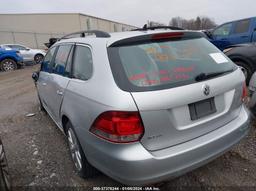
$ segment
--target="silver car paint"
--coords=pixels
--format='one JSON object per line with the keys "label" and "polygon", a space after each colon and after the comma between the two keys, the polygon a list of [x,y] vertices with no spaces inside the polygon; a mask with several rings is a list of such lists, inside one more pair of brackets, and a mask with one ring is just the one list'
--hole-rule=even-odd
{"label": "silver car paint", "polygon": [[194,169],[214,159],[228,150],[248,133],[249,128],[248,120],[249,120],[246,108],[243,106],[238,117],[229,123],[216,130],[205,135],[181,144],[154,152],[147,151],[140,143],[136,143],[124,145],[120,144],[114,144],[104,141],[104,147],[101,140],[92,135],[88,134],[83,138],[87,140],[86,153],[91,164],[95,166],[106,174],[125,184],[132,185],[145,185],[176,177]]}
{"label": "silver car paint", "polygon": [[[241,106],[241,90],[243,79],[243,75],[239,69],[234,72],[225,76],[202,82],[176,88],[158,91],[146,92],[136,92],[132,93],[135,101],[139,109],[146,130],[141,142],[149,150],[157,150],[172,146],[192,139],[214,130],[224,125],[232,120],[239,115],[239,113]],[[194,121],[191,120],[189,111],[188,104],[196,102],[210,97],[214,97],[217,111],[213,114]],[[208,84],[211,88],[211,92],[209,96],[205,96],[202,89],[204,84]]]}
{"label": "silver car paint", "polygon": [[[179,175],[195,168],[218,156],[240,140],[248,131],[248,114],[241,102],[241,90],[244,77],[241,71],[237,70],[227,75],[210,80],[181,87],[165,90],[149,92],[132,93],[121,90],[114,81],[108,59],[106,47],[117,39],[145,34],[140,32],[127,32],[109,39],[89,38],[75,38],[62,41],[56,44],[72,42],[91,46],[93,59],[93,73],[92,78],[86,81],[64,77],[44,72],[40,72],[37,84],[39,96],[50,115],[59,127],[63,128],[62,120],[65,115],[72,124],[85,154],[89,162],[104,173],[125,184],[142,185],[155,182]],[[111,110],[134,111],[139,109],[145,128],[145,134],[140,142],[125,144],[110,143],[97,137],[88,131],[92,123],[100,113]],[[211,97],[215,96],[218,112],[196,121],[188,120],[187,104],[207,98],[202,92],[202,87],[205,83],[211,87]],[[58,95],[57,90],[63,90],[63,96]],[[52,85],[48,85],[50,81],[54,81]]]}

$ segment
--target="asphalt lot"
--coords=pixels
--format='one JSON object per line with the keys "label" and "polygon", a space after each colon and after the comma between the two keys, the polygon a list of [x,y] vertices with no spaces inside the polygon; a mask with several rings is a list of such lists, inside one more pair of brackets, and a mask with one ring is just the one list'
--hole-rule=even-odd
{"label": "asphalt lot", "polygon": [[[87,180],[80,179],[73,170],[73,166],[64,135],[60,131],[47,114],[39,111],[36,91],[31,76],[32,72],[36,70],[38,66],[31,66],[24,69],[6,73],[0,72],[0,135],[4,143],[13,184],[14,190],[93,190],[93,187],[107,187],[122,186],[121,184],[102,174]],[[256,129],[252,123],[252,129],[249,135],[238,145],[233,150],[218,158],[212,162],[192,172],[186,174],[176,179],[170,180],[154,185],[161,190],[256,190]],[[36,114],[30,118],[25,115],[29,113]]]}

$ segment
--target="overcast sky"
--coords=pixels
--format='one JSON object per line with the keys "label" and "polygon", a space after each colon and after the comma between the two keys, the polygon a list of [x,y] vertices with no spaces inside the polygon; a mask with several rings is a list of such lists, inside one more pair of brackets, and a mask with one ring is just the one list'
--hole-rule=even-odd
{"label": "overcast sky", "polygon": [[256,16],[256,0],[0,0],[0,13],[39,13],[78,12],[121,22],[137,26],[141,26],[149,20],[160,22],[166,24],[168,24],[171,18],[178,16],[188,19],[198,16],[207,16],[213,19],[218,24],[231,20],[249,17]]}

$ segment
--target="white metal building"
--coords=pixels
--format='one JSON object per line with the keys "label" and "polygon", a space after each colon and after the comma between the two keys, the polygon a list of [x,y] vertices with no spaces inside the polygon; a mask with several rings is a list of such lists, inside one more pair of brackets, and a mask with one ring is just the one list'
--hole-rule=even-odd
{"label": "white metal building", "polygon": [[85,30],[90,30],[95,29],[102,30],[108,32],[116,32],[130,30],[137,27],[117,22],[88,15],[77,13],[39,13],[37,14],[0,14],[0,44],[9,43],[16,43],[23,44],[32,48],[45,48],[43,44],[48,41],[49,38],[54,37],[59,37],[65,34],[78,31]]}

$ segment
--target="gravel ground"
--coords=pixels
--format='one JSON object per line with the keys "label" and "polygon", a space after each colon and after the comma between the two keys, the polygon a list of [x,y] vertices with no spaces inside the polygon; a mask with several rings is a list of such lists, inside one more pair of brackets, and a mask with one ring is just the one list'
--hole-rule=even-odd
{"label": "gravel ground", "polygon": [[[9,165],[12,182],[14,191],[19,190],[94,190],[98,187],[117,187],[123,185],[102,174],[87,180],[80,179],[74,171],[73,165],[70,158],[66,141],[64,136],[52,121],[48,115],[39,111],[36,91],[31,76],[32,72],[36,70],[38,66],[34,66],[12,72],[6,73],[0,73],[0,135],[4,143]],[[152,186],[161,190],[256,190],[256,131],[254,125],[249,135],[238,145],[229,152],[210,163],[200,168],[175,179],[166,181]],[[34,113],[35,115],[31,117],[25,117],[29,113]]]}

